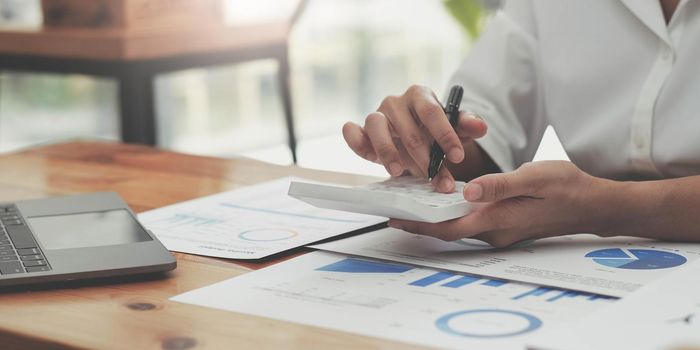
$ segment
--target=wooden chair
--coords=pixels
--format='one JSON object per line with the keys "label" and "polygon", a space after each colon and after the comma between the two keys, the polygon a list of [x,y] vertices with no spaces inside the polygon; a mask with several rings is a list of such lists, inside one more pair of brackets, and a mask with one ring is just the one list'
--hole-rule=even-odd
{"label": "wooden chair", "polygon": [[120,28],[43,28],[35,30],[0,30],[0,71],[7,70],[60,73],[74,73],[115,78],[119,84],[119,100],[121,124],[121,134],[123,142],[157,145],[156,113],[154,102],[154,77],[159,74],[192,68],[236,63],[272,57],[279,62],[278,77],[287,131],[289,148],[296,164],[296,142],[290,85],[290,70],[288,54],[288,40],[291,29],[303,12],[308,0],[300,0],[292,15],[283,21],[239,26],[228,26],[216,23],[203,25],[165,26],[124,30]]}

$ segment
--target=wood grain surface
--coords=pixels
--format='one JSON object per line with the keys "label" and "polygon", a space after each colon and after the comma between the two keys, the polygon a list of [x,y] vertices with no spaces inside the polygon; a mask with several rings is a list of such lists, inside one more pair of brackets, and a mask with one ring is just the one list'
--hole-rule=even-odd
{"label": "wood grain surface", "polygon": [[236,26],[213,23],[202,25],[170,26],[128,30],[117,28],[42,28],[31,30],[16,30],[6,29],[0,30],[0,54],[24,55],[81,59],[121,61],[145,60],[197,54],[230,51],[245,48],[263,47],[282,43],[288,39],[289,23],[281,22]]}
{"label": "wood grain surface", "polygon": [[[238,349],[291,348],[310,349],[409,348],[413,346],[373,338],[172,302],[167,299],[181,293],[227,279],[265,265],[275,263],[305,252],[301,250],[261,263],[248,263],[176,253],[179,268],[167,274],[145,277],[135,277],[52,286],[29,290],[15,288],[0,290],[0,349]],[[0,201],[5,201],[98,191],[117,191],[137,213],[181,201],[291,175],[350,184],[362,184],[375,180],[367,177],[310,170],[289,166],[278,166],[246,159],[222,159],[193,156],[158,150],[143,146],[96,142],[72,142],[64,144],[52,145],[0,156]]]}

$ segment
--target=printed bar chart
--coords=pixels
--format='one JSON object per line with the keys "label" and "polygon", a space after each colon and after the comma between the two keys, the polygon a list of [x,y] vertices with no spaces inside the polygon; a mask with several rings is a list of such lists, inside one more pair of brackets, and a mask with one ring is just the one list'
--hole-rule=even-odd
{"label": "printed bar chart", "polygon": [[352,258],[348,258],[337,262],[317,269],[319,271],[326,271],[352,273],[402,273],[414,269],[412,266],[371,261]]}
{"label": "printed bar chart", "polygon": [[456,276],[456,274],[447,272],[439,272],[434,274],[410,283],[410,285],[415,286],[425,287],[439,282],[452,277]]}
{"label": "printed bar chart", "polygon": [[507,281],[501,280],[491,279],[493,280],[489,280],[483,283],[482,284],[486,286],[495,287],[499,287],[504,285],[508,283]]}
{"label": "printed bar chart", "polygon": [[[594,294],[569,290],[564,290],[546,287],[536,287],[529,291],[515,296],[510,299],[515,300],[520,300],[529,297],[539,297],[548,294],[544,300],[547,302],[555,302],[562,299],[567,298],[585,297],[588,301],[605,300],[617,299],[617,298]],[[556,292],[556,295],[548,295]]]}
{"label": "printed bar chart", "polygon": [[458,288],[475,282],[481,279],[479,277],[471,276],[462,276],[461,278],[448,282],[442,285],[444,287],[454,288]]}
{"label": "printed bar chart", "polygon": [[547,298],[547,302],[554,302],[560,299],[568,297],[571,298],[576,297],[582,295],[587,295],[587,294],[579,292],[573,291],[561,291],[559,294],[548,299]]}
{"label": "printed bar chart", "polygon": [[[422,269],[409,265],[356,258],[346,258],[318,268],[317,271],[357,274],[388,274],[394,276],[398,276],[403,274],[403,278],[409,279],[410,282],[402,282],[413,287],[425,288],[432,287],[451,289],[461,288],[470,285],[481,286],[489,288],[496,288],[509,285],[509,281],[498,279],[487,279],[474,275],[467,275],[444,271],[434,271],[417,279],[411,279],[412,274],[420,274]],[[528,298],[540,298],[541,302],[552,303],[565,299],[579,298],[584,301],[591,301],[617,299],[612,297],[571,290],[567,290],[541,286],[534,287],[525,292],[518,291],[518,294],[508,298],[518,301]]]}
{"label": "printed bar chart", "polygon": [[519,300],[525,298],[529,296],[540,296],[554,289],[550,288],[544,287],[539,287],[532,290],[522,294],[516,296],[511,299],[514,300]]}

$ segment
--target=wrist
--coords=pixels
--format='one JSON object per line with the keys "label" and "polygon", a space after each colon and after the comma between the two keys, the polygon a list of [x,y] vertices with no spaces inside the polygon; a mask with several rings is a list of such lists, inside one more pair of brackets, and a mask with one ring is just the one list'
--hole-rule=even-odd
{"label": "wrist", "polygon": [[615,236],[620,222],[622,208],[620,199],[621,193],[628,192],[625,183],[597,177],[586,174],[588,178],[588,186],[584,186],[580,201],[580,210],[581,224],[577,231],[581,232],[592,233],[604,237]]}
{"label": "wrist", "polygon": [[604,237],[625,235],[634,236],[641,236],[645,230],[646,220],[653,215],[655,208],[654,200],[650,198],[644,182],[624,181],[617,181],[600,178],[594,178],[597,183],[596,190],[591,192],[595,208],[591,208],[595,216],[593,227],[588,231]]}

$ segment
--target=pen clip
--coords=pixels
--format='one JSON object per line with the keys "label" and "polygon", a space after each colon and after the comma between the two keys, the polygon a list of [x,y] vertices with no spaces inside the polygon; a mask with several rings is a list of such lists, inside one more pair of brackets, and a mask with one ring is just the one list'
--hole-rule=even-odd
{"label": "pen clip", "polygon": [[456,85],[451,88],[445,109],[447,111],[454,111],[459,109],[463,95],[463,89],[460,85]]}

